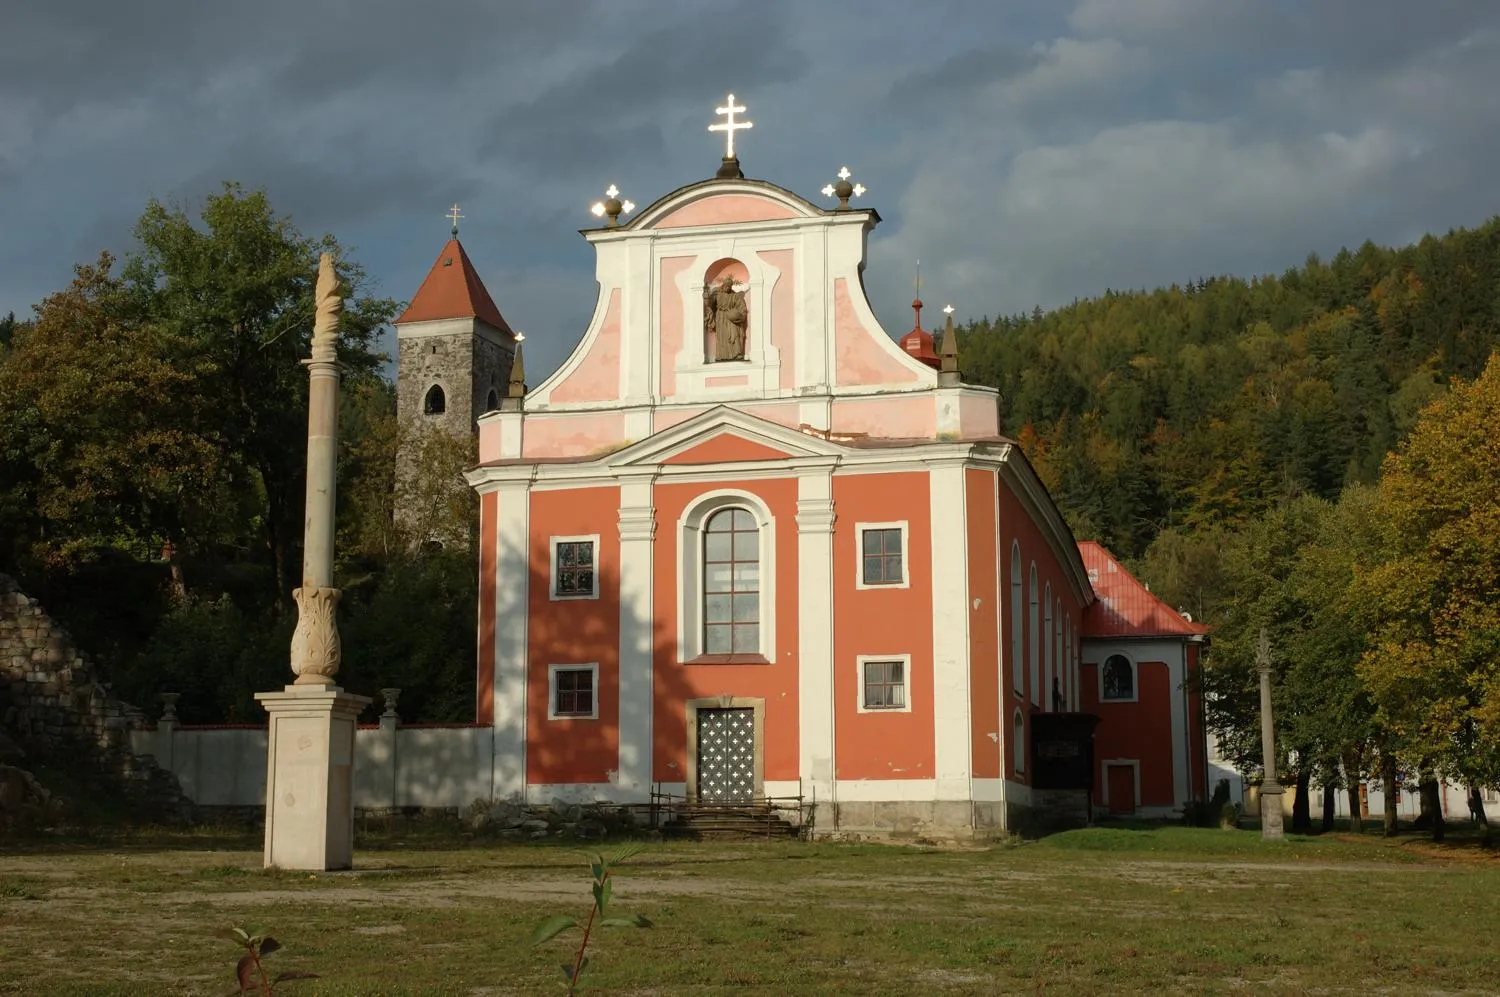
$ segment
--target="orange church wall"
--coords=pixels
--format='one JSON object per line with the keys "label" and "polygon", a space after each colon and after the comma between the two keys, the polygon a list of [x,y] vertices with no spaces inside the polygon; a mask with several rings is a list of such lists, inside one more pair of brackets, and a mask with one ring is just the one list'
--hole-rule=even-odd
{"label": "orange church wall", "polygon": [[659,324],[660,349],[657,360],[661,396],[669,398],[676,393],[676,357],[683,347],[684,319],[682,297],[677,286],[677,279],[696,259],[692,256],[662,258],[659,265],[659,287],[657,299],[660,303]]}
{"label": "orange church wall", "polygon": [[994,471],[972,468],[965,471],[965,504],[968,533],[970,680],[972,738],[971,755],[974,778],[1000,778],[1003,742],[1000,710],[999,631],[997,625],[998,588],[997,547],[999,538],[995,502],[997,475]]}
{"label": "orange church wall", "polygon": [[664,464],[683,465],[723,462],[772,460],[787,458],[789,455],[782,451],[751,441],[732,433],[725,432],[717,435],[685,451],[663,461]]}
{"label": "orange church wall", "polygon": [[700,199],[669,213],[652,227],[659,229],[798,218],[797,213],[787,206],[763,197],[743,194],[724,194]]}
{"label": "orange church wall", "polygon": [[[1002,655],[1000,680],[1007,691],[1005,702],[1007,719],[1019,707],[1024,718],[1027,752],[1025,772],[1017,774],[1010,745],[1011,727],[1008,719],[1002,729],[1006,748],[1003,756],[1007,777],[1027,783],[1032,766],[1030,755],[1030,714],[1032,710],[1030,668],[1029,566],[1034,561],[1037,568],[1039,660],[1040,684],[1045,687],[1036,708],[1051,710],[1050,685],[1046,679],[1046,646],[1051,637],[1046,625],[1046,613],[1041,604],[1050,582],[1054,600],[1062,599],[1064,618],[1072,620],[1076,635],[1081,613],[1067,581],[1067,576],[1041,531],[1007,483],[1001,480],[998,489],[1000,513],[1000,560],[997,567],[1002,585],[1000,646]],[[1010,600],[1010,556],[1013,540],[1021,545],[1022,561],[1021,617],[1023,638],[1021,671],[1024,696],[1015,695],[1012,674],[1012,641],[1009,629],[1012,618]]]}
{"label": "orange church wall", "polygon": [[[620,493],[618,486],[533,492],[530,507],[530,563],[534,566],[528,592],[527,779],[530,783],[606,783],[618,762],[619,541],[617,528]],[[555,601],[551,598],[550,537],[599,534],[596,568],[599,592],[598,599]],[[598,665],[597,719],[548,719],[549,665],[592,664]]]}
{"label": "orange church wall", "polygon": [[611,291],[604,319],[588,353],[566,379],[551,390],[550,401],[555,403],[608,401],[620,397],[621,322],[621,290],[615,287]]}
{"label": "orange church wall", "polygon": [[786,390],[795,388],[796,374],[795,367],[796,331],[794,313],[797,289],[793,250],[758,251],[758,256],[763,262],[780,272],[773,290],[770,307],[770,344],[778,349],[781,358],[780,387]]}
{"label": "orange church wall", "polygon": [[1141,799],[1136,803],[1140,806],[1175,806],[1173,783],[1173,746],[1170,698],[1173,694],[1168,666],[1164,662],[1144,661],[1137,663],[1137,702],[1100,702],[1098,662],[1085,662],[1081,669],[1082,711],[1093,713],[1102,718],[1095,732],[1095,804],[1103,806],[1103,761],[1110,759],[1134,759],[1139,761]]}
{"label": "orange church wall", "polygon": [[[765,701],[763,776],[766,780],[796,780],[798,776],[798,699],[797,656],[798,638],[797,481],[791,477],[738,482],[733,480],[656,485],[653,492],[657,521],[654,562],[655,650],[654,655],[653,780],[682,783],[686,778],[686,700],[722,696],[761,698]],[[769,509],[775,524],[775,662],[770,664],[684,664],[679,658],[677,640],[679,614],[678,569],[682,556],[679,522],[688,505],[701,495],[730,487],[759,497]]]}
{"label": "orange church wall", "polygon": [[495,604],[496,536],[498,496],[494,491],[480,496],[479,507],[480,530],[478,596],[477,672],[476,691],[476,723],[491,724],[494,718],[493,703],[495,648]]}
{"label": "orange church wall", "polygon": [[877,333],[866,328],[855,311],[848,280],[842,277],[835,280],[835,303],[834,330],[837,383],[842,386],[916,382],[921,376],[883,349],[874,337]]}
{"label": "orange church wall", "polygon": [[[837,518],[833,540],[835,745],[837,779],[931,779],[935,773],[934,696],[929,476],[923,471],[871,474],[840,474],[833,477],[833,495]],[[857,524],[893,522],[906,520],[908,588],[858,588]],[[859,655],[910,654],[910,712],[859,712],[860,694]]]}

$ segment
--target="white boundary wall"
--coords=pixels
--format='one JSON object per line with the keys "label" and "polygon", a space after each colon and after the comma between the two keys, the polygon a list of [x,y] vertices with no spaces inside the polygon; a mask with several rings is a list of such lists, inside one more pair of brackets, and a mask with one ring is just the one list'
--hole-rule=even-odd
{"label": "white boundary wall", "polygon": [[[490,799],[494,751],[492,727],[401,727],[385,722],[377,727],[362,727],[356,731],[354,778],[354,806],[367,809],[404,807],[463,808],[477,799]],[[178,728],[169,722],[152,729],[131,731],[132,747],[137,754],[148,754],[177,777],[185,794],[198,806],[264,806],[268,736],[265,728]]]}

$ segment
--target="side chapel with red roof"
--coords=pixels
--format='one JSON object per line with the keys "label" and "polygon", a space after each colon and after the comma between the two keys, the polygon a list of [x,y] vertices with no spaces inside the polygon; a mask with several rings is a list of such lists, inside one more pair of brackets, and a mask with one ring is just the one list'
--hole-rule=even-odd
{"label": "side chapel with red roof", "polygon": [[[454,238],[398,324],[403,417],[477,419],[479,463],[466,477],[479,494],[478,722],[494,726],[493,795],[502,800],[644,803],[653,796],[729,805],[800,796],[819,831],[979,836],[1030,827],[1041,814],[1170,813],[1205,794],[1204,736],[1196,673],[1204,631],[1155,598],[1099,545],[1077,542],[1017,444],[1003,434],[996,391],[962,382],[951,319],[938,344],[920,326],[900,344],[879,325],[864,295],[865,245],[881,217],[854,204],[847,174],[823,190],[829,207],[743,173],[731,145],[715,176],[669,193],[631,217],[612,189],[599,226],[582,233],[596,252],[597,307],[571,357],[528,390],[519,344]],[[469,350],[472,369],[434,358]]]}

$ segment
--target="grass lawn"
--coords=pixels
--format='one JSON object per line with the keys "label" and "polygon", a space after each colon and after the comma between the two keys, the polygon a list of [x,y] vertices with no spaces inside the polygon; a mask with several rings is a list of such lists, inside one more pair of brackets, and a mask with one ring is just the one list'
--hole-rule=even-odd
{"label": "grass lawn", "polygon": [[[1194,992],[1319,993],[1480,993],[1500,990],[1500,863],[1472,848],[1433,849],[1410,838],[1295,838],[1269,845],[1249,831],[1095,828],[980,851],[791,843],[655,844],[629,862],[616,878],[612,914],[645,914],[656,927],[600,934],[586,978],[592,992],[615,994],[769,993],[925,994]],[[0,994],[223,994],[232,989],[236,948],[211,934],[219,926],[265,927],[284,944],[267,966],[317,972],[321,979],[285,984],[287,994],[557,994],[573,934],[532,950],[528,934],[548,914],[588,912],[588,872],[580,852],[557,845],[483,845],[413,833],[364,836],[353,872],[311,875],[260,870],[259,840],[231,834],[202,834],[0,847]]]}

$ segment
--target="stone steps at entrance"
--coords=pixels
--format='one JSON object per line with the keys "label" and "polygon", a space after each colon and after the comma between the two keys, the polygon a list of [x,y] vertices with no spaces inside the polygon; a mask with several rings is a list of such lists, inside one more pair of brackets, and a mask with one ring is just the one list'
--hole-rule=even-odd
{"label": "stone steps at entrance", "polygon": [[779,809],[769,805],[723,805],[679,804],[672,807],[672,818],[661,827],[664,836],[695,839],[714,838],[796,838],[800,829],[783,818]]}

